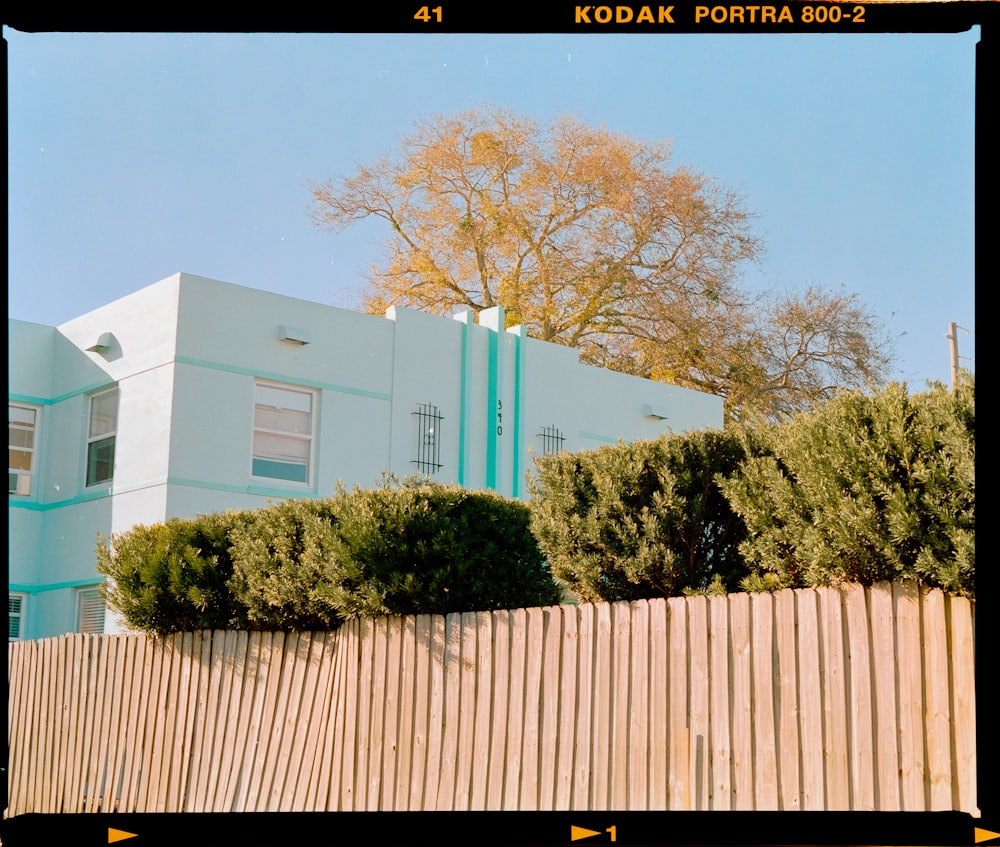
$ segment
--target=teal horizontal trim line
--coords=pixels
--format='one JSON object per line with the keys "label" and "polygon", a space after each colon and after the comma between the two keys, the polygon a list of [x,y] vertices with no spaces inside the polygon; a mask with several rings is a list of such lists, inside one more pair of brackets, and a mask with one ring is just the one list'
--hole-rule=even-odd
{"label": "teal horizontal trim line", "polygon": [[102,584],[106,582],[106,577],[92,577],[86,579],[72,580],[63,582],[29,585],[14,583],[9,583],[9,591],[30,594],[36,594],[48,591]]}
{"label": "teal horizontal trim line", "polygon": [[619,439],[614,437],[581,431],[577,432],[580,437],[612,444],[618,443]]}
{"label": "teal horizontal trim line", "polygon": [[354,387],[328,383],[282,374],[258,371],[253,369],[196,359],[189,357],[178,356],[175,360],[176,363],[270,380],[324,390],[328,390],[386,401],[391,400],[391,395],[386,393],[371,391]]}
{"label": "teal horizontal trim line", "polygon": [[116,384],[115,380],[108,380],[99,382],[50,398],[45,398],[28,395],[23,395],[15,393],[9,393],[8,397],[10,402],[20,402],[34,405],[47,406],[56,404],[75,397],[88,394],[103,388],[107,388]]}
{"label": "teal horizontal trim line", "polygon": [[275,488],[252,485],[243,486],[174,477],[168,477],[167,484],[218,491],[259,496],[276,497],[283,499],[302,497],[318,497],[317,491],[313,489],[296,488],[292,489]]}
{"label": "teal horizontal trim line", "polygon": [[9,508],[22,509],[30,511],[46,511],[103,499],[111,496],[110,491],[104,490],[103,491],[86,493],[75,497],[64,500],[45,503],[9,498]]}
{"label": "teal horizontal trim line", "polygon": [[[319,493],[313,488],[280,488],[252,485],[235,485],[174,477],[168,477],[165,481],[157,484],[173,485],[225,492],[286,499],[300,497],[317,497]],[[110,492],[105,491],[101,493],[90,493],[50,503],[39,503],[33,501],[9,498],[9,507],[31,511],[47,511],[102,499],[112,496]]]}

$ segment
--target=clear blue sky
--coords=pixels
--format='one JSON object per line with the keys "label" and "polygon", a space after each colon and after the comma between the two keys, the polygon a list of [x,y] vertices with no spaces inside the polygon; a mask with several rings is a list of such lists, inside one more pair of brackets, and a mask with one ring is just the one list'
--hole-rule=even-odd
{"label": "clear blue sky", "polygon": [[950,381],[947,323],[957,321],[962,358],[975,356],[974,282],[974,117],[976,30],[959,34],[812,35],[590,34],[584,35],[30,34],[4,29],[8,43],[9,149],[9,317],[56,325],[181,270],[333,305],[351,306],[385,232],[374,223],[359,224],[337,235],[315,229],[309,220],[307,180],[340,176],[390,150],[417,118],[488,104],[503,105],[542,121],[563,113],[645,139],[671,139],[675,163],[688,165],[742,191],[768,247],[764,262],[745,277],[748,286],[796,288],[814,283],[856,291],[897,338],[894,376],[921,390],[928,379]]}

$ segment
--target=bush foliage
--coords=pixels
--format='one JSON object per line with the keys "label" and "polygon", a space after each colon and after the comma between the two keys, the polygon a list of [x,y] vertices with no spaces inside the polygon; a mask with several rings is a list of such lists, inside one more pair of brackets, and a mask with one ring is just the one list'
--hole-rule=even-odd
{"label": "bush foliage", "polygon": [[938,383],[923,393],[908,395],[905,385],[894,384],[873,397],[854,392],[843,394],[816,410],[759,431],[771,454],[748,458],[741,474],[722,483],[727,496],[747,524],[749,535],[741,549],[752,571],[742,587],[752,590],[903,580],[910,579],[963,596],[974,595],[974,559],[975,507],[974,379],[968,376],[953,393]]}
{"label": "bush foliage", "polygon": [[230,532],[247,518],[248,512],[229,511],[202,516],[196,519],[172,519],[163,524],[136,527],[112,537],[110,545],[102,536],[98,538],[97,557],[98,571],[110,578],[105,587],[105,597],[109,605],[120,612],[131,628],[161,633],[207,629],[242,628],[247,625],[246,609],[232,597],[228,584],[233,572],[229,539]]}
{"label": "bush foliage", "polygon": [[329,629],[348,618],[386,614],[443,613],[556,604],[563,596],[530,532],[528,506],[492,492],[471,491],[455,486],[389,479],[375,489],[338,490],[334,497],[322,500],[289,500],[259,510],[208,515],[147,527],[142,525],[114,537],[112,545],[99,541],[99,570],[111,578],[107,592],[109,604],[120,611],[130,627],[162,633],[206,628]]}
{"label": "bush foliage", "polygon": [[530,482],[532,529],[554,572],[581,599],[589,602],[626,600],[677,595],[685,592],[734,589],[746,572],[738,547],[746,536],[743,521],[732,511],[716,480],[735,473],[745,457],[752,430],[735,434],[710,429],[651,441],[623,443],[577,454],[563,453],[536,459],[537,477]]}

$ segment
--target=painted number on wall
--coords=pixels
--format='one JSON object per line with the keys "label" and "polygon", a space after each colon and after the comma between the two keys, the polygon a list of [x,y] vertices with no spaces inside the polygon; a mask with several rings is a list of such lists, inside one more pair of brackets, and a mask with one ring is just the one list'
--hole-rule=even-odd
{"label": "painted number on wall", "polygon": [[497,415],[497,423],[496,432],[498,436],[501,436],[503,431],[502,422],[502,400],[498,400],[497,403],[498,410]]}

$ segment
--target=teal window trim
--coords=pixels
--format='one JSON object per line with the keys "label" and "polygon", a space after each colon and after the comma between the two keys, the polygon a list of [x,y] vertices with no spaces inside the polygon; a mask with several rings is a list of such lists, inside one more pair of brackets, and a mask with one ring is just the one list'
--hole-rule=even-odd
{"label": "teal window trim", "polygon": [[90,395],[112,387],[116,385],[115,380],[106,380],[76,389],[50,398],[14,393],[8,393],[9,401],[14,402],[46,406],[54,405],[76,397]]}
{"label": "teal window trim", "polygon": [[306,379],[296,376],[259,371],[254,369],[197,359],[191,357],[179,356],[174,359],[175,363],[245,376],[251,376],[258,379],[319,390],[325,390],[365,397],[372,399],[391,401],[391,394],[383,392],[372,391],[355,387]]}
{"label": "teal window trim", "polygon": [[107,582],[106,577],[93,577],[83,579],[66,581],[56,583],[32,584],[9,583],[9,592],[14,592],[32,595],[51,591],[101,585]]}

